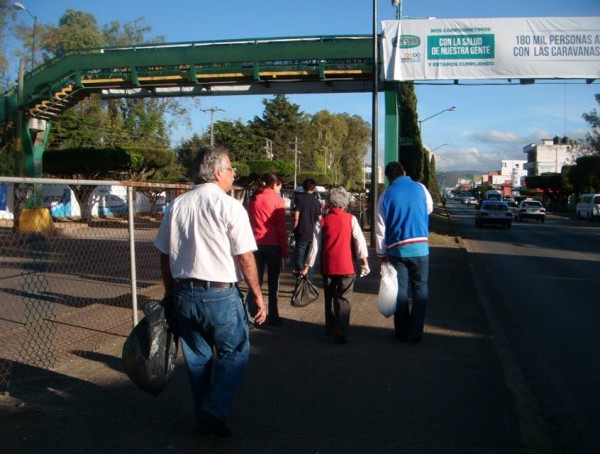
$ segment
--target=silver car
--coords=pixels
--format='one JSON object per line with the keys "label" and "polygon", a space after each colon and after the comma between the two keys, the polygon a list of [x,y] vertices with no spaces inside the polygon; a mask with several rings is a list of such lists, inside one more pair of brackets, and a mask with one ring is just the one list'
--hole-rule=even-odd
{"label": "silver car", "polygon": [[541,202],[536,200],[531,199],[527,199],[520,202],[517,218],[518,221],[522,221],[526,219],[532,219],[540,221],[542,224],[545,221],[546,211]]}
{"label": "silver car", "polygon": [[475,225],[478,227],[482,227],[486,224],[499,225],[508,229],[511,228],[512,224],[513,215],[506,202],[498,201],[493,201],[483,201],[480,208],[477,209],[475,216]]}

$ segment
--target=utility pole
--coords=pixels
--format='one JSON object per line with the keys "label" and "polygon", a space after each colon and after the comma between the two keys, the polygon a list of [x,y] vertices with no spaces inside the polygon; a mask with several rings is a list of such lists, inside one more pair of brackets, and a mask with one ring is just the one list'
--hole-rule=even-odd
{"label": "utility pole", "polygon": [[211,114],[210,127],[210,145],[214,147],[214,114],[216,111],[220,111],[225,112],[224,110],[216,107],[209,107],[211,108],[201,109],[204,112],[210,112]]}
{"label": "utility pole", "polygon": [[299,152],[298,147],[298,140],[297,136],[295,136],[294,147],[294,190],[296,189],[297,185],[297,171],[298,163],[297,156]]}
{"label": "utility pole", "polygon": [[265,139],[265,145],[264,150],[265,148],[266,155],[268,159],[273,160],[274,156],[273,151],[273,144],[272,140],[268,139]]}

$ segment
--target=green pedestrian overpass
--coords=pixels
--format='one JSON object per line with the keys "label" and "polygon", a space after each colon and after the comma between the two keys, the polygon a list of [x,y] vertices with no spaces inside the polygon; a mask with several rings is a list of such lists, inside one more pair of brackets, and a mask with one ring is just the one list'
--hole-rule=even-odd
{"label": "green pedestrian overpass", "polygon": [[[373,91],[373,37],[369,35],[321,36],[251,39],[140,45],[136,46],[70,50],[20,77],[18,86],[3,94],[0,100],[0,125],[4,134],[17,135],[17,146],[23,149],[23,168],[25,176],[40,176],[42,159],[52,120],[68,108],[94,93],[101,95],[103,99],[118,98],[296,94],[323,93],[356,93]],[[386,161],[397,159],[398,150],[397,117],[397,84],[386,83]]]}

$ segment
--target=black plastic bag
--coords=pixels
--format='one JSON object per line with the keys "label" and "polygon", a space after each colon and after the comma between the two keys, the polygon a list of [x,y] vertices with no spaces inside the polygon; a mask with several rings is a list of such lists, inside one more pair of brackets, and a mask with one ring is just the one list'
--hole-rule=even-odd
{"label": "black plastic bag", "polygon": [[125,371],[132,382],[142,390],[152,394],[157,395],[163,391],[168,383],[173,373],[177,354],[178,337],[174,331],[173,323],[169,324],[172,319],[171,299],[164,299],[160,302],[154,302],[147,305],[144,309],[145,318],[140,321],[133,329],[124,343],[122,354],[122,363]]}
{"label": "black plastic bag", "polygon": [[291,305],[294,307],[304,307],[315,301],[319,296],[319,289],[313,284],[312,284],[308,278],[297,275],[296,278],[295,288],[294,289],[291,300]]}

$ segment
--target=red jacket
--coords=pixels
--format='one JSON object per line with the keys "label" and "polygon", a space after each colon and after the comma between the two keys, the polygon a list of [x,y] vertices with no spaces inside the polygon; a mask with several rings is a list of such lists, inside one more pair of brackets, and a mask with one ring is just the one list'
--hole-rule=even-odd
{"label": "red jacket", "polygon": [[284,202],[281,196],[271,187],[267,187],[261,192],[256,194],[250,198],[247,208],[252,229],[258,246],[279,246],[281,249],[282,258],[288,258],[289,256],[287,241],[287,236],[285,222],[286,214]]}
{"label": "red jacket", "polygon": [[323,275],[351,275],[355,274],[355,270],[352,241],[352,214],[349,213],[339,208],[332,208],[328,214],[322,218],[321,223],[322,227],[321,232],[321,267]]}

